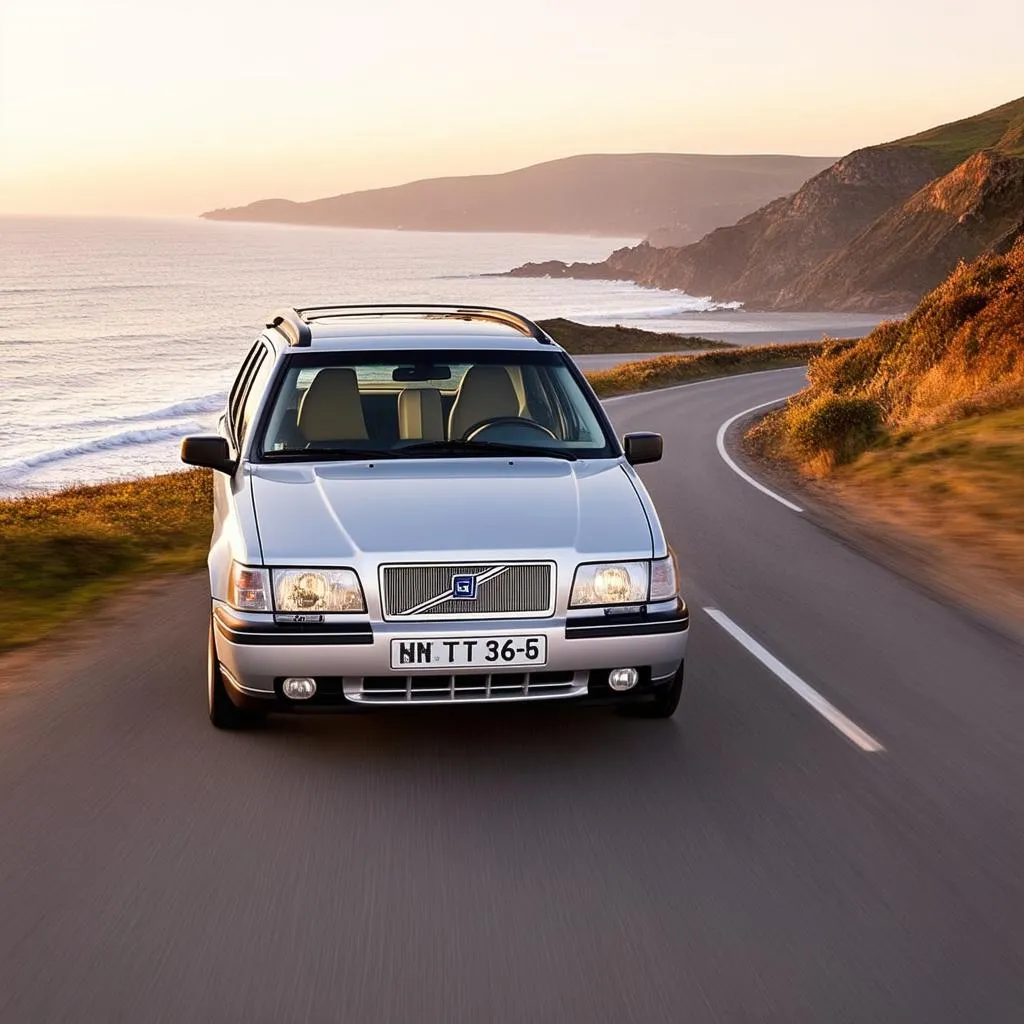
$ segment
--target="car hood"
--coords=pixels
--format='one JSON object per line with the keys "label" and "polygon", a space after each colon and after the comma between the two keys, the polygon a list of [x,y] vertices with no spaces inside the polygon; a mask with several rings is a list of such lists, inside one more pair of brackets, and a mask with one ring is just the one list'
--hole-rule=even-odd
{"label": "car hood", "polygon": [[597,557],[652,557],[652,532],[644,507],[623,464],[609,460],[573,462],[547,459],[467,459],[462,458],[387,462],[249,467],[260,540],[265,564],[347,564],[363,555],[424,560],[439,556],[518,552],[526,559],[559,549]]}

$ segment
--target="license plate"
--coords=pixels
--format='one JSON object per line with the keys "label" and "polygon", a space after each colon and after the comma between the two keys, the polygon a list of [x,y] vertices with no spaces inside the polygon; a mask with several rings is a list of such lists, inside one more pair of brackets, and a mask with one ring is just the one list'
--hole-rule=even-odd
{"label": "license plate", "polygon": [[546,636],[515,636],[430,639],[391,639],[391,668],[405,670],[426,669],[441,671],[453,668],[495,668],[525,666],[543,666],[546,662]]}

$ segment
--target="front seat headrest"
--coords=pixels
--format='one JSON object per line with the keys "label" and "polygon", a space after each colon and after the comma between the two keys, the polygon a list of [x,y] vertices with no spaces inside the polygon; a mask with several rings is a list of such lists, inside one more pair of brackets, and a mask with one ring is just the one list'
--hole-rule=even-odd
{"label": "front seat headrest", "polygon": [[355,371],[347,367],[323,368],[316,374],[302,399],[298,410],[297,425],[307,442],[351,440],[364,440],[368,438]]}
{"label": "front seat headrest", "polygon": [[496,417],[515,417],[520,415],[520,402],[509,373],[502,365],[478,364],[470,367],[462,379],[449,419],[449,439],[455,440],[462,439],[469,429],[482,421]]}
{"label": "front seat headrest", "polygon": [[399,435],[401,439],[444,440],[444,420],[441,393],[437,388],[425,388],[406,388],[399,394],[398,403]]}

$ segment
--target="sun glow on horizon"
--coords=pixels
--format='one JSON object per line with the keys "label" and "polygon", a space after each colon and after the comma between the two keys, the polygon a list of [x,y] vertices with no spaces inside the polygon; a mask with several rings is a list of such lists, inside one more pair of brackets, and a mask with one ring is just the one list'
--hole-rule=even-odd
{"label": "sun glow on horizon", "polygon": [[985,21],[1002,20],[1001,33],[970,31],[973,14],[935,10],[930,0],[903,0],[824,9],[808,0],[781,0],[770,7],[751,0],[686,11],[663,0],[638,0],[627,8],[602,0],[577,9],[524,0],[511,12],[450,0],[431,6],[400,0],[365,10],[326,9],[312,0],[293,0],[284,23],[278,6],[261,0],[182,0],[170,10],[110,0],[6,0],[0,29],[0,212],[184,214],[276,196],[300,200],[447,174],[493,173],[580,152],[840,153],[980,111],[1020,95],[1018,45],[1024,31],[1024,6],[1017,0],[992,0]]}

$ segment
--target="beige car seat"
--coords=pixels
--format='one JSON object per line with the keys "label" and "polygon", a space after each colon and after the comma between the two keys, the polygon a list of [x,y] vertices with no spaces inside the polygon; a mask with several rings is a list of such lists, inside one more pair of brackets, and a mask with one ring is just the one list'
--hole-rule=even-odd
{"label": "beige car seat", "polygon": [[299,405],[297,420],[297,426],[307,442],[350,440],[364,440],[368,438],[355,371],[346,367],[322,368],[313,379]]}
{"label": "beige car seat", "polygon": [[504,367],[496,365],[478,364],[469,368],[462,380],[449,417],[449,439],[460,440],[470,428],[485,420],[497,417],[518,417],[521,413],[521,404],[510,375]]}
{"label": "beige car seat", "polygon": [[401,439],[436,440],[444,440],[444,420],[441,393],[437,388],[406,388],[398,396],[399,435]]}

